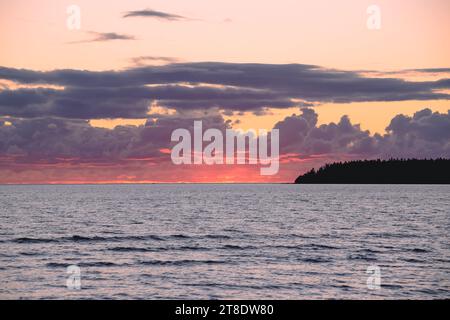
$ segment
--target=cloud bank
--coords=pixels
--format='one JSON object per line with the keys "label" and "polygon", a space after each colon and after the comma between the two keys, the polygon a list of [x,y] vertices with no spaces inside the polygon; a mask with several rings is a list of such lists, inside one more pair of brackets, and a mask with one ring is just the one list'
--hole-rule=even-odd
{"label": "cloud bank", "polygon": [[[222,109],[228,111],[248,111],[259,112],[267,107],[278,108],[293,107],[313,103],[342,103],[376,101],[395,101],[441,99],[449,99],[450,95],[443,91],[450,89],[450,79],[443,79],[435,81],[407,81],[395,78],[367,78],[355,72],[326,69],[311,65],[292,64],[286,65],[206,62],[204,63],[175,63],[159,66],[143,66],[124,70],[98,72],[75,70],[38,71],[0,67],[0,79],[9,80],[22,85],[42,85],[42,88],[23,88],[16,90],[7,89],[0,91],[0,116],[6,116],[26,118],[43,117],[58,117],[74,119],[123,118],[146,118],[149,106],[153,103],[180,111],[187,110]],[[63,88],[62,90],[45,87],[51,85]]]}
{"label": "cloud bank", "polygon": [[416,113],[411,117],[400,115],[395,116],[391,121],[384,135],[376,134],[372,136],[368,131],[362,131],[359,125],[352,124],[347,116],[343,116],[338,123],[325,124],[317,126],[318,115],[311,109],[303,109],[301,114],[288,117],[274,126],[280,130],[280,146],[282,153],[288,154],[293,153],[304,155],[312,155],[323,154],[330,155],[343,154],[362,159],[371,158],[380,158],[384,159],[395,158],[450,158],[450,111],[446,114],[434,113],[429,109],[424,109]]}
{"label": "cloud bank", "polygon": [[[92,127],[87,120],[80,120],[56,118],[38,118],[28,119],[4,118],[0,120],[0,183],[27,182],[43,182],[47,175],[53,176],[52,181],[66,182],[82,178],[86,181],[121,181],[125,173],[134,181],[195,181],[210,182],[233,177],[247,181],[260,181],[259,171],[252,166],[241,168],[234,166],[177,167],[173,165],[170,159],[170,137],[173,130],[179,128],[186,128],[192,132],[193,122],[200,117],[181,117],[177,115],[166,115],[157,120],[149,119],[145,125],[137,126],[118,126],[113,129],[108,129]],[[304,108],[300,114],[287,117],[275,125],[280,134],[280,157],[281,163],[279,175],[273,177],[274,181],[292,181],[299,173],[332,161],[356,159],[391,158],[450,158],[450,111],[446,114],[433,112],[427,108],[415,113],[412,117],[400,115],[393,118],[384,135],[371,135],[353,123],[345,116],[337,123],[318,125],[315,110]],[[219,114],[201,117],[204,129],[217,128],[223,131],[230,127],[230,122],[224,120]],[[36,176],[40,176],[39,180],[32,180]]]}

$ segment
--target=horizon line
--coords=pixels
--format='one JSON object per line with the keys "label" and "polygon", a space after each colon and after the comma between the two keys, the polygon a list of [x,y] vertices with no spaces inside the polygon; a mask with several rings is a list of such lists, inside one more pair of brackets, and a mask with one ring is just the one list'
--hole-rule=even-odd
{"label": "horizon line", "polygon": [[91,183],[0,183],[0,186],[19,186],[24,185],[22,186],[45,185],[170,185],[197,184],[239,184],[296,184],[293,182],[132,182],[128,183],[120,182],[117,183],[113,182],[101,182],[97,183],[93,182]]}

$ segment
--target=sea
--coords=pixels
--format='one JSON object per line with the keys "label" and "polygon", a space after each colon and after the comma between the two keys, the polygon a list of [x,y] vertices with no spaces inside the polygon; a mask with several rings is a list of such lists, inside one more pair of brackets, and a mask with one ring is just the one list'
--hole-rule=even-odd
{"label": "sea", "polygon": [[324,185],[264,184],[143,184],[136,185],[0,185],[0,299],[296,299],[450,299],[450,185]]}

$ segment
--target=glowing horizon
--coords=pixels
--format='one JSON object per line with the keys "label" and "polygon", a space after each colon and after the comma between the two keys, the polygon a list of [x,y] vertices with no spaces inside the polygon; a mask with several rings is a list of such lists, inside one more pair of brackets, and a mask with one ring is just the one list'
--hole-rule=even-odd
{"label": "glowing horizon", "polygon": [[[326,1],[287,1],[270,2],[229,0],[207,5],[202,0],[182,1],[95,1],[19,0],[12,3],[0,3],[0,148],[0,183],[140,183],[169,183],[292,182],[300,173],[328,162],[351,159],[397,156],[414,157],[450,157],[449,136],[450,98],[450,2],[445,0],[422,1],[418,0],[379,1],[375,4],[380,11],[379,29],[370,29],[367,23],[372,14],[366,10],[375,3],[364,0]],[[257,167],[204,166],[182,168],[172,165],[167,150],[171,149],[170,134],[174,129],[191,125],[195,119],[205,119],[208,128],[267,129],[280,128],[281,168],[277,177],[260,177]],[[80,9],[79,28],[68,28],[73,15],[71,4]]]}

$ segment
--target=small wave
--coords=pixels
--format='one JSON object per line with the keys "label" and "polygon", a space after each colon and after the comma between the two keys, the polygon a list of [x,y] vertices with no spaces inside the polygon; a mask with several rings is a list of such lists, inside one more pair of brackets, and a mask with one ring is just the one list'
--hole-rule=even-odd
{"label": "small wave", "polygon": [[111,247],[113,248],[108,248],[106,249],[110,251],[125,252],[151,252],[160,251],[159,249],[155,248],[151,248],[133,247]]}
{"label": "small wave", "polygon": [[443,295],[448,294],[448,291],[444,289],[440,288],[433,288],[435,289],[427,288],[422,288],[415,291],[429,295],[439,295],[437,294],[442,293]]}
{"label": "small wave", "polygon": [[169,236],[170,238],[179,239],[188,239],[193,237],[191,237],[186,235],[180,234],[177,234]]}
{"label": "small wave", "polygon": [[389,289],[398,290],[403,289],[403,286],[402,285],[390,284],[386,284],[384,283],[380,286],[383,286],[381,287],[385,289]]}
{"label": "small wave", "polygon": [[66,238],[62,238],[63,240],[79,242],[92,242],[101,241],[99,242],[108,241],[143,241],[148,240],[163,241],[164,239],[160,237],[154,235],[134,236],[122,236],[102,237],[98,236],[88,237],[78,236],[77,235],[70,237]]}
{"label": "small wave", "polygon": [[367,248],[362,249],[358,250],[359,253],[370,254],[383,253],[383,251]]}
{"label": "small wave", "polygon": [[349,254],[347,257],[348,260],[355,260],[372,261],[376,261],[377,259],[376,257],[371,254],[357,253],[353,254]]}
{"label": "small wave", "polygon": [[209,288],[213,287],[221,289],[239,289],[262,290],[273,290],[288,289],[292,289],[294,285],[294,284],[283,285],[273,284],[264,285],[238,284],[219,283],[211,282],[206,282],[204,283],[187,283],[186,286],[193,287],[202,287]]}
{"label": "small wave", "polygon": [[60,263],[50,262],[52,263],[47,263],[46,266],[50,268],[65,268],[71,265],[70,263]]}
{"label": "small wave", "polygon": [[414,248],[412,249],[408,249],[406,250],[412,252],[417,253],[428,253],[432,251],[426,249],[420,248]]}
{"label": "small wave", "polygon": [[153,235],[137,236],[114,236],[110,237],[96,236],[86,236],[74,235],[69,237],[51,238],[30,238],[26,237],[9,240],[14,243],[24,243],[28,244],[39,243],[49,243],[72,242],[104,242],[127,241],[142,241],[149,240],[160,241],[164,241],[164,239],[158,236]]}
{"label": "small wave", "polygon": [[373,233],[367,233],[367,236],[370,237],[389,238],[415,238],[419,237],[419,235],[410,233],[391,233],[385,232],[375,233],[371,232]]}
{"label": "small wave", "polygon": [[220,249],[229,250],[254,250],[258,248],[254,246],[248,246],[230,245],[225,245],[220,248]]}
{"label": "small wave", "polygon": [[55,239],[48,239],[30,238],[25,237],[21,238],[17,238],[12,240],[11,242],[18,243],[48,243],[55,242]]}
{"label": "small wave", "polygon": [[293,238],[308,239],[312,239],[317,237],[314,236],[309,236],[302,234],[287,234],[286,237],[289,238]]}
{"label": "small wave", "polygon": [[310,243],[312,244],[307,244],[306,247],[308,247],[313,250],[330,249],[328,250],[340,249],[339,247],[333,246],[322,244],[318,244]]}
{"label": "small wave", "polygon": [[[104,241],[108,238],[104,237],[101,237],[97,236],[89,237],[74,235],[75,236],[62,238],[58,239],[64,241],[83,242],[89,242],[100,241]],[[114,239],[116,237],[110,237],[110,239]]]}
{"label": "small wave", "polygon": [[211,250],[210,248],[195,246],[180,246],[182,247],[174,248],[170,248],[173,250],[179,250],[196,251],[207,251]]}
{"label": "small wave", "polygon": [[245,233],[244,231],[237,229],[231,228],[228,228],[221,230],[225,232],[240,233]]}
{"label": "small wave", "polygon": [[322,257],[309,257],[305,258],[299,258],[298,260],[302,262],[309,263],[325,263],[332,262],[332,260],[328,258]]}
{"label": "small wave", "polygon": [[426,261],[413,258],[400,258],[400,260],[408,263],[426,263]]}
{"label": "small wave", "polygon": [[314,250],[332,250],[341,249],[338,247],[326,245],[316,244],[291,245],[283,245],[279,244],[281,245],[276,245],[270,246],[268,246],[272,248],[287,249],[296,249],[294,250],[300,249]]}
{"label": "small wave", "polygon": [[[99,261],[97,262],[88,262],[76,263],[77,266],[82,267],[107,267],[120,266],[124,266],[122,265],[111,262]],[[46,266],[50,268],[65,268],[69,266],[75,264],[73,263],[66,263],[50,262],[52,263],[47,263]]]}
{"label": "small wave", "polygon": [[211,235],[205,235],[204,238],[213,239],[231,239],[231,237],[226,235],[213,235],[209,234]]}
{"label": "small wave", "polygon": [[107,248],[106,250],[110,251],[123,252],[155,252],[168,251],[172,250],[175,251],[179,250],[184,251],[207,251],[212,249],[210,249],[205,247],[187,246],[182,246],[178,247],[154,247],[150,248],[138,247],[115,247]]}
{"label": "small wave", "polygon": [[43,253],[35,252],[20,252],[19,254],[23,256],[39,256],[44,255]]}
{"label": "small wave", "polygon": [[148,261],[140,261],[139,263],[143,265],[164,266],[183,266],[200,265],[207,264],[205,265],[223,264],[227,264],[229,263],[225,261],[215,260],[180,260],[172,261],[154,260],[150,260]]}
{"label": "small wave", "polygon": [[82,267],[106,267],[119,266],[123,266],[123,264],[119,264],[111,262],[106,262],[101,261],[97,262],[90,262],[80,263],[79,266]]}
{"label": "small wave", "polygon": [[64,237],[54,238],[35,238],[25,237],[17,238],[9,240],[9,242],[24,244],[23,243],[29,244],[70,242],[109,242],[132,241],[145,241],[149,240],[158,241],[164,241],[170,239],[192,239],[196,238],[203,239],[231,239],[231,237],[224,235],[206,235],[192,236],[181,234],[175,234],[173,235],[160,236],[152,235],[139,235],[135,236],[131,235],[127,236],[86,236],[76,235]]}

